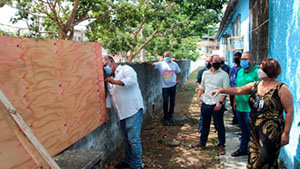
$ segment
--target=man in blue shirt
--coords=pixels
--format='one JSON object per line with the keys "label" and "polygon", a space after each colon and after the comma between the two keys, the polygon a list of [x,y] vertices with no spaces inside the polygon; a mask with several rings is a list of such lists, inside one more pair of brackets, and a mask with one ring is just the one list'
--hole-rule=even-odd
{"label": "man in blue shirt", "polygon": [[[236,52],[234,55],[234,64],[230,69],[229,78],[230,76],[230,87],[236,87],[236,79],[238,71],[241,69],[240,61],[241,57],[242,54],[240,52]],[[235,96],[234,95],[230,95],[230,103],[232,108],[233,116],[232,124],[238,124],[238,121],[236,113],[236,106],[234,100]]]}

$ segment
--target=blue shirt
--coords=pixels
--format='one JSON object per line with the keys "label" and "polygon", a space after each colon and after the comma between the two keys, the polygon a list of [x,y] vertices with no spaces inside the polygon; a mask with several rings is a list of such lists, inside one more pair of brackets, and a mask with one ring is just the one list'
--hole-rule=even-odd
{"label": "blue shirt", "polygon": [[236,79],[238,71],[242,68],[240,65],[236,66],[235,63],[230,69],[230,86],[232,87],[236,87],[237,86],[236,83]]}

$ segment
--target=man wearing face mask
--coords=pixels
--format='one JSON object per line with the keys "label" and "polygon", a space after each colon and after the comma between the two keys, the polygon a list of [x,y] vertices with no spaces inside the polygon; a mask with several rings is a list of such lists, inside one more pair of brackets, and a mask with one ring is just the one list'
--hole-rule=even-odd
{"label": "man wearing face mask", "polygon": [[[160,74],[162,87],[163,101],[164,121],[164,125],[167,126],[171,123],[173,123],[173,116],[175,104],[176,89],[176,85],[178,85],[181,72],[181,70],[177,64],[177,63],[172,61],[170,52],[165,52],[163,56],[164,61],[153,63],[154,68],[159,70]],[[169,106],[169,98],[170,100],[170,109]]]}
{"label": "man wearing face mask", "polygon": [[[207,56],[209,57],[206,57],[205,64],[205,68],[201,69],[198,73],[196,83],[196,84],[199,89],[200,83],[201,85],[202,76],[204,72],[204,71],[208,70],[212,67],[211,62],[211,56]],[[202,129],[203,117],[201,112],[200,116],[199,127],[197,132],[200,133],[202,132]],[[201,98],[202,100],[202,95]]]}
{"label": "man wearing face mask", "polygon": [[196,83],[197,87],[199,87],[201,83],[203,72],[211,68],[212,64],[211,66],[211,56],[207,56],[209,57],[206,57],[205,62],[205,67],[198,71],[197,80],[196,78]]}
{"label": "man wearing face mask", "polygon": [[[241,69],[240,61],[241,57],[242,54],[240,52],[236,52],[234,55],[234,63],[230,70],[229,79],[230,77],[230,87],[236,87],[236,79],[238,71]],[[234,95],[230,95],[230,101],[232,109],[233,115],[232,125],[233,124],[238,124],[238,122],[236,112],[236,106],[235,102],[236,103],[234,99],[235,97]]]}
{"label": "man wearing face mask", "polygon": [[120,120],[120,124],[121,130],[123,134],[123,138],[125,142],[125,160],[117,164],[114,168],[123,168],[142,169],[142,149],[140,136],[143,118],[143,114],[144,108],[143,100],[137,79],[137,75],[133,68],[127,65],[117,65],[114,60],[111,56],[104,56],[102,62],[106,73],[112,75],[104,80],[108,83],[108,90],[110,94],[112,104]]}
{"label": "man wearing face mask", "polygon": [[[250,137],[249,113],[251,110],[249,105],[248,102],[250,95],[237,95],[235,96],[236,106],[236,112],[239,126],[241,130],[242,134],[240,142],[240,146],[239,149],[232,153],[231,156],[235,157],[245,155],[247,155],[248,151],[248,144]],[[252,53],[248,52],[246,52],[242,54],[241,61],[241,66],[242,68],[238,71],[236,79],[236,87],[240,87],[248,84],[249,83],[256,81],[260,81],[262,79],[259,79],[257,72],[259,69],[259,67],[253,63],[254,59]]]}
{"label": "man wearing face mask", "polygon": [[[213,115],[214,125],[218,133],[219,147],[219,153],[222,155],[226,154],[225,147],[225,130],[223,117],[225,108],[223,104],[226,97],[225,95],[220,95],[217,97],[210,96],[210,92],[216,89],[221,88],[225,88],[229,87],[229,77],[227,73],[220,68],[220,59],[219,55],[212,55],[212,68],[208,70],[203,73],[202,81],[199,88],[198,92],[197,101],[201,108],[201,114],[203,115],[203,119],[202,132],[200,137],[200,141],[199,141],[192,145],[192,147],[205,147],[208,137],[210,128],[211,118]],[[203,101],[200,99],[203,94]]]}
{"label": "man wearing face mask", "polygon": [[225,62],[225,60],[223,56],[221,58],[221,63],[220,61],[221,67],[227,74],[229,74],[230,68]]}

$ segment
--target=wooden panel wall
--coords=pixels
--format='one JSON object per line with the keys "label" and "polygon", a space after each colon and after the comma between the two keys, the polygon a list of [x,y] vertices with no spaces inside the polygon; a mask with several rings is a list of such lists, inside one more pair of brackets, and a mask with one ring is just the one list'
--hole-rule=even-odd
{"label": "wooden panel wall", "polygon": [[[1,133],[0,142],[0,168],[3,169],[34,169],[37,165],[35,162],[27,152],[15,135],[11,128],[8,127],[8,126],[2,117],[1,115],[0,117],[0,129]],[[5,111],[1,105],[0,107],[0,111]]]}
{"label": "wooden panel wall", "polygon": [[[39,140],[51,155],[54,156],[105,122],[108,117],[105,111],[105,97],[102,68],[101,43],[92,43],[57,40],[48,40],[21,38],[16,38],[0,36],[0,87],[21,116],[29,126]],[[12,151],[11,149],[6,149],[6,144],[10,143],[11,139],[0,137],[0,165],[3,159],[10,158],[1,150]],[[2,126],[0,126],[1,132],[7,129]],[[20,151],[17,146],[14,151]],[[20,159],[19,163],[23,163]]]}

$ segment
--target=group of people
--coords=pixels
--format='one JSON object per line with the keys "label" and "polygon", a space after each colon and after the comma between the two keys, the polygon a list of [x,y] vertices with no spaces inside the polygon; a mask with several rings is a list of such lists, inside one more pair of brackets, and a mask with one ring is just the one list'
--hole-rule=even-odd
{"label": "group of people", "polygon": [[[281,72],[281,68],[279,62],[272,58],[266,58],[262,60],[260,66],[254,65],[254,58],[251,52],[244,52],[243,54],[236,52],[233,60],[234,64],[230,69],[229,74],[224,68],[224,64],[218,55],[214,55],[206,59],[205,68],[199,71],[196,83],[199,88],[198,91],[197,101],[201,109],[200,122],[199,124],[200,140],[192,145],[194,147],[205,147],[209,132],[211,117],[213,117],[215,129],[218,131],[218,139],[219,153],[222,155],[226,154],[225,145],[225,132],[223,116],[224,114],[224,102],[227,95],[230,95],[230,100],[234,117],[232,123],[234,124],[238,123],[241,130],[240,148],[230,155],[234,157],[248,155],[248,161],[247,168],[279,168],[277,163],[279,152],[281,147],[289,143],[289,134],[293,117],[293,100],[292,95],[287,86],[276,79]],[[285,119],[282,112],[285,111]]]}
{"label": "group of people", "polygon": [[[281,73],[280,65],[277,60],[270,58],[264,58],[259,66],[255,65],[253,55],[249,52],[239,53],[238,51],[234,56],[234,65],[230,68],[224,63],[224,59],[217,55],[206,58],[205,68],[199,72],[197,79],[198,92],[197,101],[201,109],[199,128],[198,132],[201,133],[199,141],[192,145],[194,147],[205,147],[207,142],[210,128],[211,117],[213,117],[214,125],[218,134],[218,139],[219,153],[222,155],[226,154],[225,145],[226,140],[225,138],[224,115],[226,98],[229,94],[234,115],[233,124],[238,123],[242,133],[240,145],[239,149],[231,154],[234,157],[245,155],[249,155],[247,168],[278,168],[277,160],[278,158],[280,147],[289,143],[289,133],[293,117],[293,99],[291,93],[286,85],[276,80],[277,76]],[[119,117],[125,143],[125,160],[117,164],[114,168],[126,168],[130,167],[134,169],[142,168],[142,149],[140,135],[142,125],[144,108],[143,100],[137,79],[137,75],[133,68],[127,65],[118,65],[111,56],[104,56],[103,61],[104,71],[108,76],[104,79],[107,84],[106,106],[109,110],[113,106]],[[165,52],[163,56],[163,61],[151,63],[154,68],[159,70],[161,79],[163,100],[164,124],[166,126],[173,122],[173,118],[177,84],[178,86],[181,71],[176,62],[172,61],[170,52]],[[285,119],[282,112],[285,111]]]}

